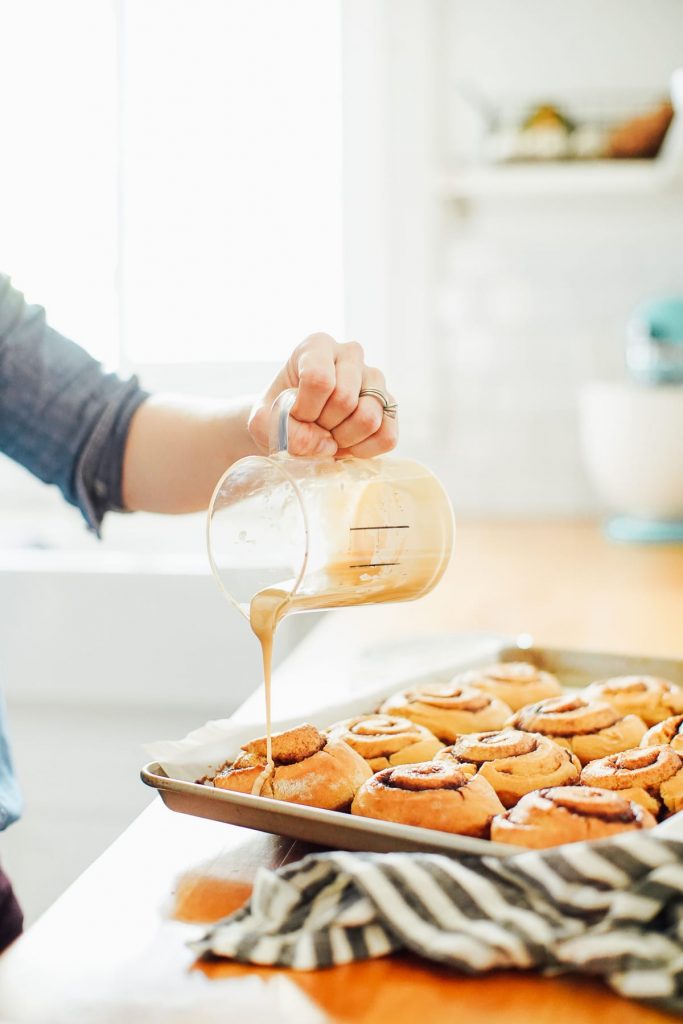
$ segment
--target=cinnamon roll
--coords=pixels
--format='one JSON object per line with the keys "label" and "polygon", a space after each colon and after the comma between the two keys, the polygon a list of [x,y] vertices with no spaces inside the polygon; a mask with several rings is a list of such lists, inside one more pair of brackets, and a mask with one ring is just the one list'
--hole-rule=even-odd
{"label": "cinnamon roll", "polygon": [[668,680],[648,675],[631,675],[612,678],[590,684],[585,691],[587,699],[594,699],[605,701],[618,710],[622,715],[634,714],[640,717],[647,726],[652,726],[674,715],[683,714],[683,689]]}
{"label": "cinnamon roll", "polygon": [[542,788],[524,796],[514,808],[493,818],[490,837],[494,841],[541,849],[572,842],[599,839],[622,832],[651,828],[656,824],[655,818],[637,802],[627,800],[622,795],[595,788],[580,786]]}
{"label": "cinnamon roll", "polygon": [[495,792],[488,782],[469,767],[446,761],[432,761],[383,769],[363,784],[356,795],[351,808],[354,814],[459,834],[484,838],[488,837],[490,822],[503,808]]}
{"label": "cinnamon roll", "polygon": [[467,763],[475,766],[481,776],[492,785],[505,808],[513,807],[523,795],[544,786],[559,786],[578,783],[581,769],[580,763],[572,752],[545,736],[510,729],[500,731],[463,735],[451,746],[447,747],[436,756],[436,761],[454,759],[460,763]]}
{"label": "cinnamon roll", "polygon": [[407,718],[428,729],[442,741],[452,743],[461,734],[501,728],[511,713],[509,706],[497,698],[476,690],[452,682],[424,684],[389,697],[380,708],[381,713]]}
{"label": "cinnamon roll", "polygon": [[665,744],[670,745],[678,754],[683,754],[683,714],[670,717],[652,727],[646,732],[641,741],[641,746],[651,746]]}
{"label": "cinnamon roll", "polygon": [[632,749],[594,761],[584,767],[581,774],[581,781],[584,785],[619,791],[620,795],[639,803],[653,814],[680,811],[683,807],[683,758],[668,744]]}
{"label": "cinnamon roll", "polygon": [[635,715],[623,715],[605,702],[589,700],[580,695],[566,695],[550,698],[519,710],[506,724],[527,732],[536,732],[550,737],[558,743],[572,750],[582,764],[609,754],[618,752],[637,745],[646,731],[644,723]]}
{"label": "cinnamon roll", "polygon": [[335,810],[347,809],[360,785],[373,774],[364,759],[342,741],[326,737],[309,723],[271,736],[273,763],[269,767],[266,756],[266,737],[260,738],[242,745],[242,752],[233,763],[223,766],[211,781],[214,787],[244,793],[253,793],[293,803]]}
{"label": "cinnamon roll", "polygon": [[497,663],[482,669],[471,670],[455,677],[454,682],[459,685],[474,687],[502,700],[515,711],[528,704],[563,693],[561,684],[555,675],[539,669],[527,662]]}
{"label": "cinnamon roll", "polygon": [[329,737],[346,743],[365,759],[373,772],[395,765],[431,760],[444,745],[425,727],[407,719],[381,714],[360,716],[335,723],[324,731]]}

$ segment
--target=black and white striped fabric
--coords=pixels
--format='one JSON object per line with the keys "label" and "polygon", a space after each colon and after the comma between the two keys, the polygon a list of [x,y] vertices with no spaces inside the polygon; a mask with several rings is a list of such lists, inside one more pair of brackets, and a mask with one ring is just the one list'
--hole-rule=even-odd
{"label": "black and white striped fabric", "polygon": [[434,854],[366,854],[339,852],[317,854],[275,872],[260,869],[250,901],[244,908],[213,926],[204,938],[192,944],[194,951],[261,965],[279,965],[308,970],[387,954],[403,948],[471,975],[504,968],[583,972],[603,977],[618,993],[683,1013],[683,841],[633,833],[597,842],[571,844],[552,850],[526,852],[507,858],[464,856],[457,860]]}

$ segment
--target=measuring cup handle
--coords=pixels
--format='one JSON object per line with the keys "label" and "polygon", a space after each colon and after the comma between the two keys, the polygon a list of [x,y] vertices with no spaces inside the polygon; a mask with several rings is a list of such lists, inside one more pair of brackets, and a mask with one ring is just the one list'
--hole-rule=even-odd
{"label": "measuring cup handle", "polygon": [[292,388],[281,392],[272,404],[269,419],[269,454],[273,455],[288,451],[288,441],[289,417],[298,393],[297,389]]}

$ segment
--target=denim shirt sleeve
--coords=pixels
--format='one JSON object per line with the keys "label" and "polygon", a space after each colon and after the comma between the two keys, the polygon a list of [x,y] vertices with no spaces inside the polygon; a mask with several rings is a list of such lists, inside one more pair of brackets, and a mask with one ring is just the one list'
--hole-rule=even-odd
{"label": "denim shirt sleeve", "polygon": [[68,502],[80,509],[89,526],[98,533],[107,510],[122,510],[121,480],[125,442],[133,413],[149,395],[139,387],[136,377],[124,381],[114,374],[105,373],[101,365],[80,347],[48,326],[42,307],[28,305],[6,276],[0,275],[0,450],[45,482],[57,485]]}

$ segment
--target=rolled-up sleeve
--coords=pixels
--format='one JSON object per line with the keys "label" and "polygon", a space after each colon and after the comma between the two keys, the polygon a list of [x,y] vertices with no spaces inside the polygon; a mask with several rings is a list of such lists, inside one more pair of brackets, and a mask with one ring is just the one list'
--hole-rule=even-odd
{"label": "rolled-up sleeve", "polygon": [[68,502],[77,506],[92,529],[98,532],[106,511],[123,509],[121,486],[124,450],[131,418],[148,395],[134,378],[124,380],[108,372],[83,349],[48,326],[43,308],[28,304],[6,277],[0,274],[0,450],[47,483],[56,484]]}

